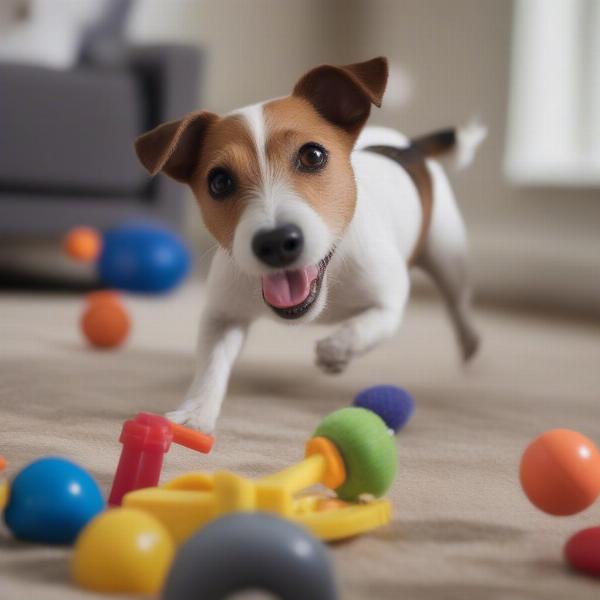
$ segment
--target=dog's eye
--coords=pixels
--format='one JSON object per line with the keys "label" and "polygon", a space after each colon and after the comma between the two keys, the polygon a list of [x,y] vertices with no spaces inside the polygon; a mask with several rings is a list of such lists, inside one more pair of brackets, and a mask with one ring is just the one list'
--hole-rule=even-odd
{"label": "dog's eye", "polygon": [[299,170],[311,172],[320,170],[324,167],[327,161],[327,151],[321,145],[314,143],[307,143],[301,147],[298,153],[297,166]]}
{"label": "dog's eye", "polygon": [[210,195],[215,199],[219,199],[220,200],[225,198],[233,193],[235,189],[235,181],[232,175],[225,168],[216,168],[211,170],[208,176],[208,187]]}

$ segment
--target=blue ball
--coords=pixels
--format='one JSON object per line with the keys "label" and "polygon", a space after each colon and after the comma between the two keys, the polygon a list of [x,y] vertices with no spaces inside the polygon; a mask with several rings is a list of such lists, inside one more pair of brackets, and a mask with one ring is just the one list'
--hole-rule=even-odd
{"label": "blue ball", "polygon": [[81,529],[96,515],[105,508],[105,503],[97,483],[86,471],[76,464],[62,458],[54,457],[45,457],[31,463],[17,474],[10,487],[9,501],[4,513],[5,522],[16,538],[28,541],[55,544],[70,544],[74,542]]}
{"label": "blue ball", "polygon": [[99,277],[108,287],[136,293],[162,293],[170,291],[180,283],[189,272],[191,264],[190,253],[182,239],[176,234],[162,226],[150,223],[125,223],[104,233],[102,250],[97,265]]}
{"label": "blue ball", "polygon": [[362,390],[355,398],[353,402],[353,406],[365,408],[374,412],[386,423],[387,427],[395,432],[404,427],[409,420],[414,410],[414,401],[410,394],[404,389],[391,385],[379,385]]}

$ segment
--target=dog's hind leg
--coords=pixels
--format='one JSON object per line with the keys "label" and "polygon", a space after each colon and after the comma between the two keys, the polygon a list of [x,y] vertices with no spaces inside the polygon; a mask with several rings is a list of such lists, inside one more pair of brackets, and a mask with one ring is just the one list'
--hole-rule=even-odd
{"label": "dog's hind leg", "polygon": [[467,361],[475,355],[480,345],[480,337],[473,322],[471,306],[472,291],[469,283],[467,238],[464,225],[453,194],[445,174],[439,164],[428,161],[433,181],[433,210],[429,233],[421,254],[415,264],[427,272],[441,292],[451,318],[457,339],[460,345],[463,359]]}

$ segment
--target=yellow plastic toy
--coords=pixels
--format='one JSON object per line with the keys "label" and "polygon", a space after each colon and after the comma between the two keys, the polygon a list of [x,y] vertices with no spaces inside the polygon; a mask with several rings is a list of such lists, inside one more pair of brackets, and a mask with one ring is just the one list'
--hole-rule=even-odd
{"label": "yellow plastic toy", "polygon": [[154,594],[159,592],[175,554],[175,544],[169,533],[161,523],[150,514],[137,510],[121,508],[102,512],[89,523],[78,538],[74,550],[72,562],[72,573],[74,581],[80,586],[90,590],[107,593]]}
{"label": "yellow plastic toy", "polygon": [[[304,460],[275,474],[256,480],[249,480],[229,472],[218,472],[214,474],[190,473],[179,477],[158,488],[149,488],[131,492],[123,497],[123,506],[147,511],[161,521],[179,545],[197,530],[213,520],[228,513],[237,512],[263,511],[276,514],[304,526],[321,539],[331,541],[356,535],[388,523],[391,518],[391,505],[387,499],[376,499],[386,493],[394,479],[397,467],[396,447],[388,428],[379,416],[364,408],[345,408],[331,414],[323,420],[306,445]],[[306,493],[307,488],[320,484],[336,491],[336,498],[320,493]]]}

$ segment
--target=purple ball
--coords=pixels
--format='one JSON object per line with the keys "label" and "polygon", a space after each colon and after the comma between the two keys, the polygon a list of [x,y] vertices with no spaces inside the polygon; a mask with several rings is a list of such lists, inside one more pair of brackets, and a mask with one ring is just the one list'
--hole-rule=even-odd
{"label": "purple ball", "polygon": [[354,398],[353,405],[370,410],[379,416],[386,424],[388,428],[396,432],[406,425],[414,410],[414,401],[410,394],[404,389],[391,385],[379,385],[364,389]]}

